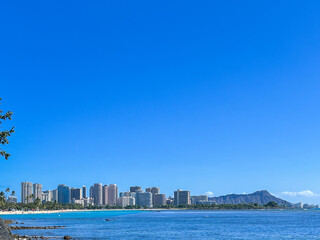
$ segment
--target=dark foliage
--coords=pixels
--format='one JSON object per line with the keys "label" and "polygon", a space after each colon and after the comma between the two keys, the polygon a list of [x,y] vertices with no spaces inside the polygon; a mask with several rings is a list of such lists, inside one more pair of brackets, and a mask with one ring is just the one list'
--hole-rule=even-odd
{"label": "dark foliage", "polygon": [[[11,120],[13,118],[11,118],[13,114],[11,111],[9,111],[5,113],[0,109],[0,145],[5,145],[9,143],[8,139],[14,131],[14,127],[8,130],[3,130],[2,127],[3,122],[7,120]],[[8,159],[10,156],[10,154],[3,150],[1,146],[0,147],[0,156],[5,157],[3,158]],[[0,100],[1,102],[1,97]]]}

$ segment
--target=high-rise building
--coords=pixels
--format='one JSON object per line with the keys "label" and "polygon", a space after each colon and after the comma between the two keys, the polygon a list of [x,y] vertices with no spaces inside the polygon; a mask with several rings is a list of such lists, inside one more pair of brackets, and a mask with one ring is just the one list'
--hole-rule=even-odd
{"label": "high-rise building", "polygon": [[124,197],[120,197],[119,200],[119,206],[123,207],[130,206],[134,206],[135,204],[135,198],[128,196],[122,196]]}
{"label": "high-rise building", "polygon": [[120,192],[119,195],[119,197],[130,196],[131,196],[131,192]]}
{"label": "high-rise building", "polygon": [[103,200],[102,198],[103,202],[103,205],[108,205],[108,186],[106,185],[104,185],[102,189],[102,196]]}
{"label": "high-rise building", "polygon": [[33,183],[33,195],[35,201],[37,199],[41,200],[42,196],[42,184],[35,183],[34,185]]}
{"label": "high-rise building", "polygon": [[71,199],[80,200],[82,199],[82,188],[71,188]]}
{"label": "high-rise building", "polygon": [[166,205],[174,205],[174,197],[173,199],[170,195],[166,200]]}
{"label": "high-rise building", "polygon": [[141,192],[136,192],[136,205],[143,207],[150,207],[148,208],[152,207],[152,193],[150,192],[143,192],[139,191]]}
{"label": "high-rise building", "polygon": [[55,189],[51,192],[53,192],[53,202],[58,202],[58,189]]}
{"label": "high-rise building", "polygon": [[130,188],[130,192],[137,192],[141,191],[141,187],[139,186],[133,186],[131,187]]}
{"label": "high-rise building", "polygon": [[178,206],[181,205],[190,205],[190,191],[183,191],[180,189],[176,190],[178,191],[174,191],[174,205]]}
{"label": "high-rise building", "polygon": [[42,202],[46,202],[53,201],[53,191],[49,190],[42,192]]}
{"label": "high-rise building", "polygon": [[191,196],[190,199],[192,205],[199,204],[201,204],[201,202],[208,202],[208,196],[206,195],[201,195],[197,196]]}
{"label": "high-rise building", "polygon": [[152,194],[152,202],[154,206],[154,202],[155,194],[159,194],[160,193],[160,189],[156,187],[151,187],[153,188],[146,188],[146,192],[151,192]]}
{"label": "high-rise building", "polygon": [[87,190],[86,186],[83,185],[82,190],[83,198],[87,198]]}
{"label": "high-rise building", "polygon": [[33,184],[30,182],[22,182],[21,185],[21,202],[24,203],[32,203],[33,201],[33,196],[32,198],[33,190]]}
{"label": "high-rise building", "polygon": [[[129,192],[130,194],[128,195],[136,199],[136,196],[137,192]],[[139,192],[141,192],[140,190]]]}
{"label": "high-rise building", "polygon": [[153,199],[154,201],[153,205],[154,207],[159,206],[167,205],[166,204],[166,199],[165,194],[155,194]]}
{"label": "high-rise building", "polygon": [[116,184],[110,184],[108,187],[108,203],[110,206],[114,206],[117,205],[118,199],[118,188]]}
{"label": "high-rise building", "polygon": [[33,183],[33,190],[34,200],[38,199],[41,200],[42,196],[42,184],[35,183],[34,185]]}
{"label": "high-rise building", "polygon": [[94,200],[94,205],[99,206],[101,206],[103,202],[102,193],[102,184],[100,183],[95,183],[92,187],[91,185],[90,192],[90,198],[93,198]]}
{"label": "high-rise building", "polygon": [[57,189],[58,191],[58,202],[61,203],[71,203],[71,199],[70,188],[67,186],[63,184],[59,184]]}

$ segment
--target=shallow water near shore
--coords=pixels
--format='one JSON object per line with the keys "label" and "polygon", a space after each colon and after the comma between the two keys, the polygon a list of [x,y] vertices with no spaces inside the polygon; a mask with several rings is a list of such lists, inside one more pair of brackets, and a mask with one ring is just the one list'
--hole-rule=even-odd
{"label": "shallow water near shore", "polygon": [[[94,239],[98,240],[103,239],[216,239],[220,240],[235,239],[308,239],[320,239],[320,211],[220,211],[207,211],[184,210],[180,211],[93,211],[27,215],[7,215],[1,216],[2,218],[16,220],[20,223],[23,222],[23,226],[47,226],[60,225],[67,226],[63,229],[46,229],[18,230],[13,232],[20,235],[56,237],[68,235],[76,239]],[[105,221],[110,218],[113,221]]]}

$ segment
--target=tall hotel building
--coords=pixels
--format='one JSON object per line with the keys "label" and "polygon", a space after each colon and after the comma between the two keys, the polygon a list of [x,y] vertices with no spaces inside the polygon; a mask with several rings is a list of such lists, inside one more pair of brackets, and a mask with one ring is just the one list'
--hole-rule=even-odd
{"label": "tall hotel building", "polygon": [[102,184],[100,183],[95,183],[92,187],[91,185],[90,192],[90,197],[94,199],[94,205],[99,206],[101,206],[103,202],[102,191]]}
{"label": "tall hotel building", "polygon": [[108,205],[108,186],[106,185],[105,184],[102,188],[102,201],[103,205]]}
{"label": "tall hotel building", "polygon": [[53,191],[51,190],[46,190],[48,191],[44,191],[42,194],[42,202],[51,202],[55,201],[53,199]]}
{"label": "tall hotel building", "polygon": [[143,207],[149,207],[149,208],[153,206],[152,203],[152,193],[150,192],[141,192],[141,191],[136,193],[136,205]]}
{"label": "tall hotel building", "polygon": [[117,205],[118,199],[118,188],[116,184],[110,184],[108,187],[108,203],[110,206],[114,206]]}
{"label": "tall hotel building", "polygon": [[33,190],[34,200],[38,199],[41,200],[42,198],[42,184],[35,183],[34,185],[33,183]]}
{"label": "tall hotel building", "polygon": [[33,184],[30,182],[22,182],[21,185],[21,202],[24,203],[31,203],[33,202],[33,198],[31,198],[31,197],[33,193],[32,188],[33,188]]}
{"label": "tall hotel building", "polygon": [[87,190],[86,186],[83,185],[82,190],[83,198],[87,198]]}
{"label": "tall hotel building", "polygon": [[134,206],[135,204],[135,198],[130,196],[123,196],[119,198],[119,206],[123,207],[130,206]]}
{"label": "tall hotel building", "polygon": [[57,189],[58,191],[58,202],[61,203],[71,203],[71,192],[69,187],[63,184],[59,184]]}
{"label": "tall hotel building", "polygon": [[174,205],[178,206],[181,205],[190,205],[190,191],[183,191],[180,189],[176,190],[178,191],[174,191]]}
{"label": "tall hotel building", "polygon": [[146,192],[151,192],[152,194],[152,204],[155,205],[155,201],[154,203],[155,199],[155,195],[160,193],[160,189],[156,187],[151,187],[153,188],[146,188]]}
{"label": "tall hotel building", "polygon": [[53,202],[58,202],[58,189],[55,189],[52,191],[53,195]]}
{"label": "tall hotel building", "polygon": [[82,188],[71,188],[71,199],[80,200],[82,199]]}
{"label": "tall hotel building", "polygon": [[165,194],[155,194],[153,200],[154,201],[153,205],[154,207],[159,206],[157,207],[161,206],[166,205],[166,199]]}

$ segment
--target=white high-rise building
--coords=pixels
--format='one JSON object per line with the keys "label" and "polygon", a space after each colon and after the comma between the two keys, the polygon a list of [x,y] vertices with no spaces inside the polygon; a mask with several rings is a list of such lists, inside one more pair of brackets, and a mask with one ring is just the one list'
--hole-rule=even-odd
{"label": "white high-rise building", "polygon": [[151,188],[146,188],[146,192],[151,192],[152,194],[152,204],[155,205],[154,201],[155,199],[155,195],[160,193],[160,189],[157,187],[153,187]]}
{"label": "white high-rise building", "polygon": [[122,196],[124,197],[120,197],[119,200],[119,206],[123,207],[130,206],[134,206],[135,204],[135,199],[134,197],[126,196]]}
{"label": "white high-rise building", "polygon": [[32,203],[33,201],[32,195],[33,193],[33,184],[30,182],[22,182],[21,185],[21,202],[24,203]]}
{"label": "white high-rise building", "polygon": [[41,200],[42,198],[42,184],[35,183],[34,185],[33,183],[33,190],[34,200],[38,199]]}
{"label": "white high-rise building", "polygon": [[136,205],[143,207],[150,207],[148,208],[152,207],[152,193],[150,192],[143,192],[141,191],[136,193]]}
{"label": "white high-rise building", "polygon": [[158,207],[161,206],[166,205],[166,199],[165,194],[155,194],[153,199],[154,201],[153,207],[158,206]]}
{"label": "white high-rise building", "polygon": [[42,192],[42,202],[51,202],[55,201],[53,199],[53,191],[49,190]]}
{"label": "white high-rise building", "polygon": [[174,205],[178,206],[181,205],[190,205],[190,191],[183,191],[180,189],[176,190],[178,191],[174,191]]}
{"label": "white high-rise building", "polygon": [[102,188],[102,196],[103,200],[102,198],[103,202],[103,205],[108,205],[108,186],[106,185],[105,184]]}
{"label": "white high-rise building", "polygon": [[55,189],[52,191],[53,195],[53,202],[58,202],[58,191],[59,190]]}
{"label": "white high-rise building", "polygon": [[91,185],[90,192],[90,197],[94,199],[94,205],[99,206],[101,206],[103,204],[102,189],[102,184],[100,183],[95,183],[92,187]]}
{"label": "white high-rise building", "polygon": [[117,205],[118,199],[118,188],[116,184],[110,184],[108,187],[108,203],[110,206],[114,206]]}

